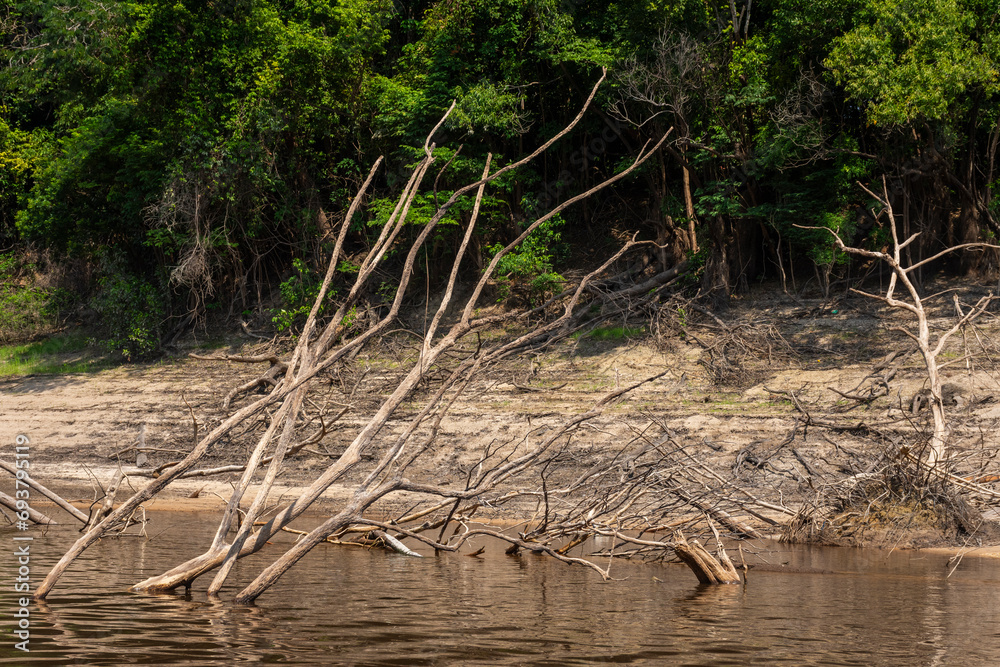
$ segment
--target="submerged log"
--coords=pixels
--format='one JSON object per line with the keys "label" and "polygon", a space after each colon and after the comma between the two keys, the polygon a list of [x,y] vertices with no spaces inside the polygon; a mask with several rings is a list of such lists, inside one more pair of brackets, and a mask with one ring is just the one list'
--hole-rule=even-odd
{"label": "submerged log", "polygon": [[725,551],[720,545],[718,551],[718,557],[714,556],[697,540],[687,541],[679,531],[675,536],[674,550],[678,556],[696,575],[700,583],[707,584],[721,584],[740,583],[740,576]]}
{"label": "submerged log", "polygon": [[410,549],[399,540],[382,530],[372,531],[373,538],[382,542],[391,550],[401,554],[413,557],[422,558],[421,554]]}
{"label": "submerged log", "polygon": [[28,519],[34,523],[44,525],[49,525],[56,524],[56,522],[44,514],[32,508],[28,507],[24,509],[20,509],[16,506],[18,501],[14,498],[4,493],[0,492],[0,505],[8,508],[16,512],[27,512]]}
{"label": "submerged log", "polygon": [[[48,498],[77,519],[82,523],[86,524],[89,516],[72,505],[57,494],[33,479],[22,470],[23,475],[20,479],[31,488],[37,491]],[[18,471],[15,466],[5,461],[0,461],[0,468],[17,477]]]}

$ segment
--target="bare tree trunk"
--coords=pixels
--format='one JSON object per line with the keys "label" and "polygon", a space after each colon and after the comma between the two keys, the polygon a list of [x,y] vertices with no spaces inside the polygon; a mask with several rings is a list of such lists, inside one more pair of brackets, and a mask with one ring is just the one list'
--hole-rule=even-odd
{"label": "bare tree trunk", "polygon": [[[19,508],[17,500],[7,494],[0,492],[0,505],[4,506],[16,512],[26,512],[28,519],[34,523],[45,525],[56,524],[56,522],[46,515],[30,507],[25,507]],[[25,503],[22,499],[22,505]]]}
{"label": "bare tree trunk", "polygon": [[706,262],[702,285],[703,290],[707,293],[711,293],[713,300],[718,307],[725,307],[729,302],[731,286],[730,277],[730,268],[729,241],[725,229],[726,225],[722,216],[714,216],[709,218],[709,225],[713,246]]}
{"label": "bare tree trunk", "polygon": [[702,584],[719,584],[740,583],[741,579],[737,571],[721,546],[719,547],[718,558],[712,556],[698,540],[688,541],[678,532],[675,538],[674,549],[678,557],[689,566]]}
{"label": "bare tree trunk", "polygon": [[697,253],[699,249],[698,246],[696,232],[696,220],[691,190],[690,173],[688,166],[686,164],[682,166],[683,172],[683,186],[685,201],[685,210],[688,223],[688,246],[692,253]]}
{"label": "bare tree trunk", "polygon": [[[454,191],[410,244],[403,266],[396,296],[387,314],[361,334],[336,346],[332,345],[344,331],[344,318],[401,234],[421,182],[434,161],[432,138],[450,112],[446,113],[425,141],[423,160],[418,164],[374,246],[362,263],[352,287],[325,328],[317,334],[317,315],[334,273],[349,222],[375,172],[377,161],[345,218],[321,289],[285,372],[268,395],[239,410],[199,441],[187,457],[141,490],[79,540],[48,575],[34,595],[39,599],[46,597],[66,567],[113,524],[195,465],[205,451],[233,428],[260,414],[266,407],[281,404],[247,461],[243,477],[230,499],[211,545],[202,555],[135,586],[133,590],[165,590],[190,583],[200,575],[222,565],[208,592],[219,593],[235,560],[261,549],[268,539],[309,508],[324,491],[359,463],[390,419],[446,353],[451,353],[461,339],[509,316],[474,318],[478,300],[500,261],[537,228],[569,206],[626,177],[664,143],[669,132],[651,149],[642,151],[630,167],[584,193],[567,200],[527,227],[520,236],[495,256],[464,303],[460,317],[441,337],[437,333],[452,300],[460,264],[473,236],[479,205],[487,184],[540,155],[578,124],[597,91],[599,80],[577,117],[562,131],[524,159],[491,173],[489,158],[482,179]],[[422,247],[449,210],[462,195],[477,189],[476,206],[451,270],[444,297],[424,335],[418,359],[356,435],[348,448],[296,499],[253,534],[253,527],[294,437],[296,421],[312,379],[381,334],[396,319]],[[566,303],[560,316],[512,341],[477,350],[461,361],[439,390],[386,451],[343,508],[260,574],[257,580],[239,595],[240,602],[255,599],[312,547],[357,520],[372,503],[390,492],[417,487],[400,476],[403,470],[431,444],[444,411],[486,359],[498,359],[532,343],[570,330],[568,325],[577,315],[577,306],[589,283],[636,243],[631,243],[571,289],[531,312],[541,315],[560,301]],[[261,465],[276,436],[269,467],[241,529],[231,542],[226,542],[256,468]],[[488,488],[529,466],[544,449],[509,462],[478,482],[477,489]],[[411,443],[418,428],[436,414],[429,439],[419,446]],[[454,394],[445,402],[448,390]]]}
{"label": "bare tree trunk", "polygon": [[[953,326],[937,336],[936,340],[932,340],[929,318],[915,277],[923,266],[953,252],[971,248],[996,248],[1000,247],[984,243],[967,243],[950,247],[932,256],[904,266],[902,258],[905,250],[921,235],[917,232],[900,242],[896,222],[885,181],[883,176],[883,195],[879,196],[863,186],[866,192],[880,202],[886,215],[893,241],[892,253],[873,251],[847,246],[837,234],[827,228],[801,227],[805,229],[824,229],[832,234],[837,245],[844,252],[882,261],[893,269],[885,295],[878,295],[852,289],[859,294],[879,300],[891,307],[910,312],[916,320],[916,333],[904,327],[894,327],[890,330],[901,333],[915,342],[924,362],[931,399],[932,429],[926,463],[931,467],[946,458],[948,426],[943,403],[942,385],[937,358],[950,337],[981,315],[995,298],[992,293],[982,298],[967,313],[958,308],[958,317]],[[898,298],[895,294],[897,284],[901,284],[908,296]]]}
{"label": "bare tree trunk", "polygon": [[[85,524],[88,522],[88,516],[55,493],[33,479],[29,476],[25,475],[21,481],[51,500],[78,520]],[[0,468],[8,472],[16,477],[18,470],[12,465],[4,461],[0,461]],[[22,474],[26,471],[21,470]]]}

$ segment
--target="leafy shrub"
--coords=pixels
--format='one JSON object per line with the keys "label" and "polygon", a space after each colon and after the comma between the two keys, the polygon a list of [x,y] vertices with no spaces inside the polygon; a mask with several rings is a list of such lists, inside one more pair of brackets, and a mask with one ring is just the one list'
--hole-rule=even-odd
{"label": "leafy shrub", "polygon": [[[317,296],[322,283],[321,276],[315,272],[301,259],[295,258],[293,262],[294,274],[287,280],[281,283],[279,287],[282,299],[282,308],[272,310],[272,321],[279,332],[290,329],[303,323],[311,310]],[[356,272],[359,268],[347,262],[342,261],[338,267],[341,272]],[[326,298],[330,299],[336,295],[336,290],[328,289]],[[319,314],[323,313],[323,305],[320,306]]]}
{"label": "leafy shrub", "polygon": [[[511,286],[518,285],[527,285],[529,301],[535,302],[560,289],[565,280],[562,276],[553,271],[553,264],[556,257],[563,253],[566,245],[562,240],[561,231],[564,221],[558,216],[541,225],[524,239],[522,243],[501,259],[497,266],[496,273],[499,290],[499,300],[504,301],[511,295]],[[494,256],[503,250],[504,246],[499,243],[487,249]]]}
{"label": "leafy shrub", "polygon": [[91,302],[91,307],[100,315],[105,338],[96,342],[110,351],[120,353],[129,361],[150,355],[159,348],[161,328],[165,312],[162,296],[154,286],[142,278],[128,273],[115,273],[99,279],[99,291]]}
{"label": "leafy shrub", "polygon": [[61,313],[71,305],[74,296],[68,291],[58,288],[43,288],[34,284],[35,265],[25,259],[23,255],[12,252],[0,253],[0,342],[9,342],[27,339],[48,332],[58,327]]}

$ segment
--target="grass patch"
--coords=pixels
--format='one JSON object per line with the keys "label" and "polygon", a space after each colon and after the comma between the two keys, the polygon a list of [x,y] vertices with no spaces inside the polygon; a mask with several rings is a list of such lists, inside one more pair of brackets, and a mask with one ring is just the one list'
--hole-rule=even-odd
{"label": "grass patch", "polygon": [[36,374],[51,374],[85,372],[99,370],[110,366],[114,363],[89,344],[85,335],[70,334],[52,337],[39,341],[26,344],[0,346],[0,377]]}
{"label": "grass patch", "polygon": [[575,338],[585,337],[597,341],[620,341],[647,335],[647,330],[645,326],[638,327],[616,326],[609,326],[607,327],[599,327],[587,333],[578,332],[572,335]]}

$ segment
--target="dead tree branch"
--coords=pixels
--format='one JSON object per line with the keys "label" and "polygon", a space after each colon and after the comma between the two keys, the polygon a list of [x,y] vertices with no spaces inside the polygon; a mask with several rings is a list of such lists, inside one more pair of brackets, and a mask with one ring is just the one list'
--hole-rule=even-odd
{"label": "dead tree branch", "polygon": [[[962,244],[945,249],[931,257],[907,266],[903,264],[902,251],[919,236],[919,231],[901,242],[898,235],[896,221],[884,176],[882,195],[877,195],[859,182],[860,187],[883,207],[875,217],[886,217],[892,240],[891,252],[870,250],[846,245],[839,235],[829,228],[797,226],[803,229],[825,230],[832,236],[837,247],[843,252],[883,262],[892,269],[889,284],[884,294],[876,294],[854,289],[855,293],[881,302],[893,308],[909,312],[916,320],[916,331],[900,327],[892,328],[913,340],[923,358],[931,395],[931,407],[933,426],[928,452],[927,464],[933,466],[946,458],[948,427],[942,396],[942,380],[939,372],[941,366],[937,359],[951,336],[983,314],[988,306],[995,298],[992,293],[982,298],[967,312],[961,313],[951,328],[933,338],[924,299],[909,275],[917,268],[959,250],[977,248],[1000,249],[1000,246],[984,243]],[[900,284],[907,296],[896,297],[896,289]]]}
{"label": "dead tree branch", "polygon": [[[338,308],[324,326],[318,316],[335,273],[350,223],[378,167],[377,161],[343,220],[322,285],[290,358],[286,362],[270,356],[228,359],[240,362],[269,361],[272,375],[237,389],[262,385],[268,393],[239,409],[199,440],[183,461],[169,467],[74,543],[37,589],[34,597],[44,599],[73,560],[110,528],[177,478],[190,474],[207,449],[238,427],[263,418],[266,409],[274,411],[243,466],[243,474],[228,501],[211,544],[201,555],[133,586],[133,590],[162,591],[188,585],[204,573],[219,569],[207,591],[214,595],[221,590],[236,560],[264,548],[269,539],[308,509],[331,485],[365,464],[353,492],[331,516],[268,566],[234,598],[240,603],[253,602],[313,547],[354,524],[370,524],[386,530],[391,526],[372,523],[364,514],[377,502],[400,491],[419,495],[449,515],[444,522],[465,520],[457,511],[463,502],[488,503],[482,496],[549,464],[555,465],[573,431],[643,382],[611,392],[586,412],[566,419],[535,446],[498,457],[489,452],[480,470],[459,487],[407,478],[416,460],[434,446],[443,416],[485,365],[567,335],[587,304],[583,302],[588,286],[603,276],[621,256],[639,244],[631,242],[542,311],[525,312],[477,318],[477,303],[501,260],[543,224],[569,206],[628,176],[665,143],[669,131],[655,144],[645,146],[629,167],[593,188],[566,201],[526,226],[518,237],[495,255],[447,326],[446,319],[456,297],[459,269],[476,229],[479,208],[486,188],[499,177],[539,156],[580,122],[603,80],[602,75],[574,120],[553,138],[521,160],[492,172],[489,156],[480,179],[455,190],[411,239],[403,233],[423,180],[435,162],[433,136],[451,112],[450,108],[424,142],[424,152],[345,295],[338,297]],[[475,191],[475,202],[440,302],[420,340],[417,356],[400,374],[394,385],[358,426],[350,443],[293,501],[280,508],[262,525],[266,501],[302,427],[299,418],[319,375],[351,359],[368,344],[383,336],[397,318],[426,243],[458,199]],[[389,252],[402,259],[395,298],[379,319],[360,332],[347,330],[346,316],[384,266]],[[499,531],[464,529],[454,541],[436,542],[442,550],[454,550],[473,535],[486,535],[568,562],[587,563],[565,555],[546,543],[588,521],[576,511],[537,543],[530,535],[514,538]],[[648,495],[629,496],[608,488],[602,521],[618,526],[629,525]],[[520,317],[527,330],[512,339],[466,342],[495,323]],[[386,427],[405,404],[419,395],[419,409],[392,436]],[[538,489],[519,489],[492,499],[492,503],[539,495]],[[242,509],[240,504],[253,485],[257,495],[233,536]],[[440,378],[440,386],[428,395],[418,393],[430,377]],[[264,479],[254,483],[255,471],[267,464]],[[540,496],[547,499],[551,492],[544,484]],[[392,530],[405,535],[403,526],[392,525]],[[602,479],[611,481],[612,471],[604,471]],[[671,494],[671,505],[680,502]]]}

